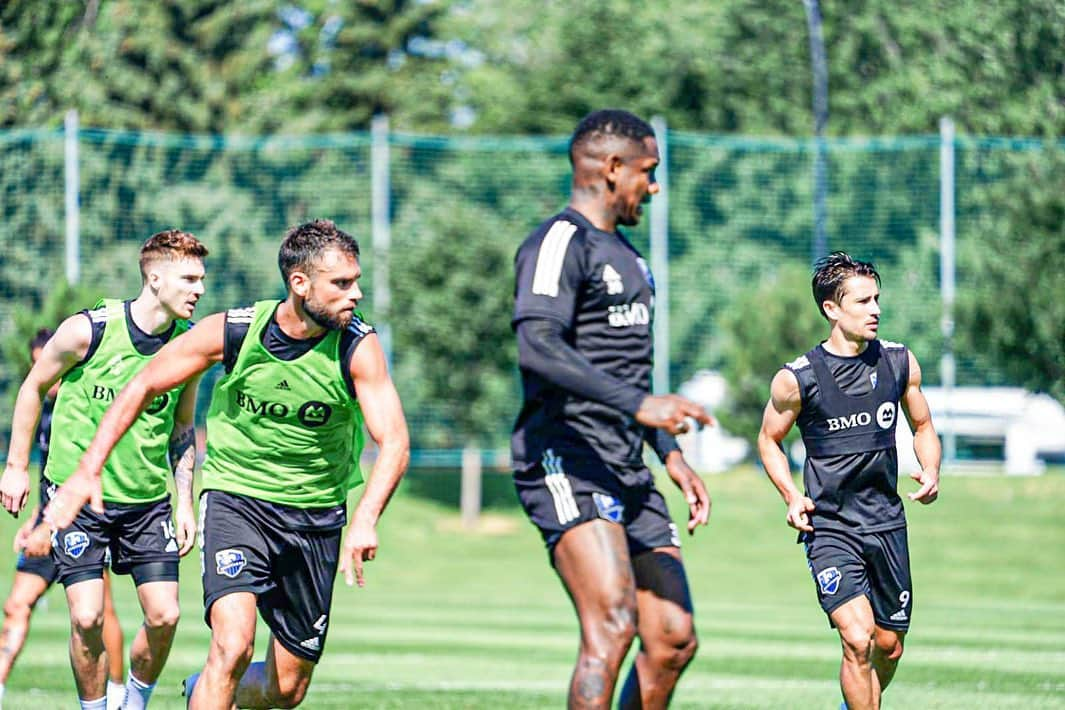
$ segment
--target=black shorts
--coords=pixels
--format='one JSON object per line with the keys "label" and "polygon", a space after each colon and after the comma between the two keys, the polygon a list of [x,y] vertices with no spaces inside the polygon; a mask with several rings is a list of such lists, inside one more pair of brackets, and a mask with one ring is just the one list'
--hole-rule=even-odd
{"label": "black shorts", "polygon": [[603,466],[584,462],[567,462],[558,457],[548,458],[550,473],[542,463],[527,470],[514,472],[514,481],[520,501],[532,523],[538,528],[553,560],[553,551],[563,533],[582,523],[601,518],[622,525],[625,529],[631,556],[660,547],[680,547],[680,537],[662,496],[655,488],[650,473],[643,477],[644,482],[633,485],[623,485],[614,475],[605,475]]}
{"label": "black shorts", "polygon": [[827,615],[846,602],[863,594],[868,598],[872,607],[876,625],[882,628],[899,631],[907,631],[912,616],[913,600],[906,527],[889,531],[858,534],[832,530],[803,534],[809,567],[816,585],[819,602]]}
{"label": "black shorts", "polygon": [[82,507],[71,526],[53,533],[52,556],[57,568],[57,579],[66,587],[86,580],[102,578],[103,569],[110,563],[112,573],[132,575],[137,586],[150,582],[178,580],[179,557],[169,497],[158,501],[142,504],[105,503],[105,513],[97,514],[88,506]]}
{"label": "black shorts", "polygon": [[[21,549],[18,554],[16,565],[16,571],[35,575],[40,577],[50,586],[57,578],[57,571],[55,563],[50,555],[39,557],[28,557]],[[55,484],[41,475],[39,486],[39,500],[38,513],[34,521],[35,527],[42,522],[44,510],[57,488]]]}
{"label": "black shorts", "polygon": [[205,620],[210,627],[211,606],[221,597],[238,592],[250,592],[256,595],[259,612],[279,642],[294,655],[315,662],[320,659],[326,640],[334,580],[337,572],[344,517],[334,516],[341,527],[299,530],[286,523],[285,506],[217,490],[203,492],[200,501],[200,542],[204,596]]}

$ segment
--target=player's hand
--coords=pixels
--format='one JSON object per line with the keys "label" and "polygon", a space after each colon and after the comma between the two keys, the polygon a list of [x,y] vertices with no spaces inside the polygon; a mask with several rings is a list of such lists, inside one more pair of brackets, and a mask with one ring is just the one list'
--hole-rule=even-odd
{"label": "player's hand", "polygon": [[35,507],[33,512],[28,520],[20,526],[15,535],[13,545],[13,551],[17,553],[21,552],[26,547],[26,542],[33,530],[36,520],[37,509]]}
{"label": "player's hand", "polygon": [[189,501],[179,501],[176,514],[176,522],[175,531],[177,542],[179,546],[179,557],[183,557],[189,553],[193,548],[196,536],[196,523],[194,510],[190,499]]}
{"label": "player's hand", "polygon": [[649,395],[644,399],[635,415],[635,419],[640,423],[649,427],[663,429],[674,435],[686,433],[694,426],[699,427],[716,424],[714,418],[701,406],[683,397],[673,394]]}
{"label": "player's hand", "polygon": [[815,508],[814,503],[810,497],[800,495],[794,497],[788,505],[787,514],[786,518],[788,525],[798,530],[806,532],[812,532],[813,528],[810,522],[809,513],[813,512]]}
{"label": "player's hand", "polygon": [[348,586],[356,584],[360,587],[365,586],[363,567],[363,561],[370,561],[375,558],[378,545],[377,533],[374,524],[356,519],[350,525],[342,547],[340,568],[343,573]]}
{"label": "player's hand", "polygon": [[27,557],[44,557],[50,554],[52,543],[53,530],[47,523],[43,522],[31,530],[23,539],[22,549]]}
{"label": "player's hand", "polygon": [[939,473],[936,469],[929,467],[919,472],[915,472],[910,474],[912,478],[922,485],[919,490],[908,495],[909,499],[926,505],[935,501],[938,496],[938,487]]}
{"label": "player's hand", "polygon": [[86,503],[90,503],[93,511],[102,514],[104,510],[102,495],[102,482],[100,476],[92,476],[76,471],[68,480],[59,487],[46,507],[43,516],[45,523],[56,529],[68,527]]}
{"label": "player's hand", "polygon": [[27,470],[8,463],[0,480],[0,502],[7,511],[16,517],[26,505],[29,493],[29,478]]}
{"label": "player's hand", "polygon": [[697,526],[702,525],[707,525],[711,510],[712,502],[705,485],[700,476],[689,467],[680,451],[673,451],[667,456],[665,464],[667,472],[682,492],[689,507],[689,520],[687,526],[688,534],[693,535]]}

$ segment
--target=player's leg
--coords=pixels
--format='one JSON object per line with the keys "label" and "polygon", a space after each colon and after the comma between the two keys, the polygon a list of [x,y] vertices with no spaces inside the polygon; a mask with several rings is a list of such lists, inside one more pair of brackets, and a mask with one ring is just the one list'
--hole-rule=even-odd
{"label": "player's leg", "polygon": [[104,602],[103,641],[108,660],[107,703],[109,710],[120,707],[125,695],[124,650],[124,639],[121,627],[114,606],[111,588],[111,574],[105,570],[103,575],[104,585]]}
{"label": "player's leg", "polygon": [[553,550],[554,565],[574,605],[580,623],[581,633],[579,655],[571,680],[568,704],[570,708],[609,708],[620,667],[636,633],[636,589],[625,531],[621,525],[601,519],[592,519],[564,532]]}
{"label": "player's leg", "polygon": [[694,656],[697,648],[692,606],[687,580],[679,549],[675,547],[664,547],[634,555],[632,559],[637,589],[638,629],[640,648],[622,691],[619,703],[620,708],[666,708],[679,677]]}
{"label": "player's leg", "polygon": [[205,667],[201,673],[186,680],[185,687],[192,708],[228,708],[232,706],[239,682],[252,660],[257,619],[258,596],[271,587],[271,565],[268,553],[269,544],[255,512],[255,503],[252,499],[215,490],[203,491],[200,499],[199,538],[202,564],[205,618],[212,631],[211,642]]}
{"label": "player's leg", "polygon": [[306,695],[316,663],[315,661],[296,655],[289,650],[271,634],[266,661],[251,663],[240,682],[236,696],[236,705],[241,708],[293,708],[300,704]]}
{"label": "player's leg", "polygon": [[154,503],[126,506],[115,506],[113,533],[113,571],[122,574],[129,573],[133,577],[143,614],[143,622],[131,641],[129,670],[123,707],[129,710],[140,710],[147,705],[170,651],[180,614],[178,598],[178,554],[173,532],[171,507],[168,498]]}
{"label": "player's leg", "polygon": [[852,534],[829,530],[804,535],[808,563],[817,588],[819,603],[839,635],[842,648],[840,682],[845,702],[850,710],[876,707],[875,679],[872,668],[873,635],[875,619],[870,600],[869,576],[863,550],[864,538]]}
{"label": "player's leg", "polygon": [[107,670],[107,659],[104,653],[103,636],[104,584],[102,579],[105,553],[110,544],[110,529],[109,514],[98,515],[86,506],[79,512],[72,525],[55,533],[52,554],[59,580],[65,587],[71,622],[70,659],[77,689],[83,707],[104,707]]}
{"label": "player's leg", "polygon": [[886,629],[876,626],[874,633],[874,646],[872,656],[872,664],[874,672],[878,695],[884,691],[892,680],[903,652],[905,632],[890,629]]}
{"label": "player's leg", "polygon": [[848,710],[873,710],[879,707],[879,692],[872,666],[874,625],[873,612],[868,597],[858,596],[837,607],[829,616],[838,631],[842,648],[842,660],[840,670],[840,685]]}
{"label": "player's leg", "polygon": [[188,707],[200,710],[228,710],[233,704],[239,682],[250,664],[253,655],[256,620],[256,596],[250,592],[245,591],[226,594],[210,603],[209,615],[212,632],[210,645],[206,664],[196,680]]}
{"label": "player's leg", "polygon": [[11,591],[4,605],[4,618],[2,632],[0,636],[0,686],[5,685],[11,670],[24,644],[29,629],[30,619],[34,606],[50,585],[49,581],[34,573],[22,571],[16,571]]}
{"label": "player's leg", "polygon": [[145,620],[131,641],[130,656],[130,669],[124,706],[133,710],[138,710],[146,705],[170,652],[180,614],[178,599],[178,583],[173,581],[151,581],[137,585],[137,592]]}
{"label": "player's leg", "polygon": [[107,673],[102,634],[103,620],[103,582],[101,576],[72,582],[64,581],[71,620],[70,659],[79,698],[84,702],[94,702],[104,699]]}
{"label": "player's leg", "polygon": [[869,574],[870,598],[875,622],[873,664],[879,695],[891,682],[903,653],[905,634],[909,627],[913,609],[913,600],[906,528],[868,535],[866,539],[865,548]]}
{"label": "player's leg", "polygon": [[[341,528],[301,531],[284,529],[283,525],[274,529],[270,537],[270,555],[278,572],[273,579],[273,586],[259,596],[258,605],[263,620],[271,629],[270,643],[265,662],[252,663],[241,680],[237,693],[237,706],[251,708],[294,707],[302,702],[310,683],[314,668],[321,657],[326,643],[333,590],[338,564],[342,532]],[[279,563],[284,560],[283,571]]]}

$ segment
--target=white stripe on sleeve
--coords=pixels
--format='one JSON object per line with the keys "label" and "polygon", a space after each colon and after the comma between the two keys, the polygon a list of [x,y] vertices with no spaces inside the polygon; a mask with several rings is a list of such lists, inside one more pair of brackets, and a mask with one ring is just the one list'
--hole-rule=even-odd
{"label": "white stripe on sleeve", "polygon": [[552,225],[540,245],[532,287],[532,294],[553,297],[558,297],[559,284],[565,256],[568,245],[577,227],[571,223],[564,220],[559,220]]}

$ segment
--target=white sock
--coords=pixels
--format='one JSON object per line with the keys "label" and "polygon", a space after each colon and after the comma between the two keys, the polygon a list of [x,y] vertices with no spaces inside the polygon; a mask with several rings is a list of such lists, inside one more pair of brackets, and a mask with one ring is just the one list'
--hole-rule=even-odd
{"label": "white sock", "polygon": [[84,700],[79,697],[79,701],[81,710],[106,710],[106,696],[105,696],[95,700]]}
{"label": "white sock", "polygon": [[109,679],[107,683],[107,706],[106,710],[121,710],[122,705],[126,694],[126,687],[121,683],[113,681]]}
{"label": "white sock", "polygon": [[148,701],[156,685],[155,683],[150,684],[146,684],[138,679],[130,671],[126,685],[125,698],[122,706],[124,710],[143,710],[147,707]]}
{"label": "white sock", "polygon": [[0,707],[2,707],[2,701],[4,693],[5,687],[4,683],[0,683]]}

